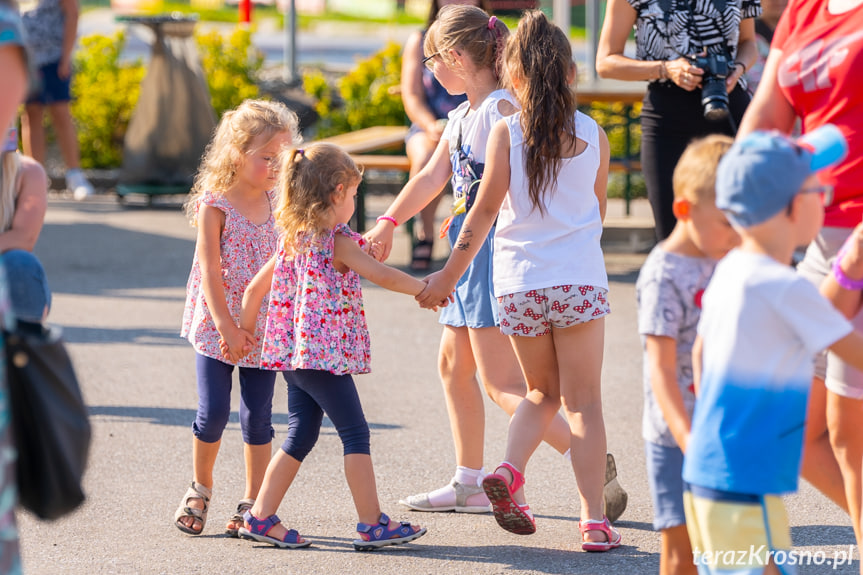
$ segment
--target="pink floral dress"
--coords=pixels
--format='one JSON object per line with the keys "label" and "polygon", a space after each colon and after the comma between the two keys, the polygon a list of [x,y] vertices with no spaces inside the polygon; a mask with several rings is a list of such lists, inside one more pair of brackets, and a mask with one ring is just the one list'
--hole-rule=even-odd
{"label": "pink floral dress", "polygon": [[275,265],[261,359],[261,368],[282,371],[301,369],[313,369],[327,371],[337,375],[368,373],[370,369],[370,340],[363,308],[360,276],[351,269],[343,275],[333,267],[334,234],[343,234],[363,245],[365,241],[345,224],[339,224],[324,238],[310,243],[306,251],[292,257],[281,246]]}
{"label": "pink floral dress", "polygon": [[[273,255],[277,246],[278,236],[273,215],[262,225],[256,225],[237,212],[224,196],[207,193],[201,199],[199,205],[203,204],[219,208],[225,215],[225,222],[220,241],[222,283],[225,291],[228,308],[232,317],[238,321],[244,291],[254,276]],[[200,265],[196,249],[187,286],[187,295],[182,323],[181,337],[187,338],[199,354],[228,363],[220,351],[220,334],[216,328],[205,299]],[[260,368],[260,343],[266,321],[263,305],[257,319],[255,336],[259,343],[256,349],[235,365],[242,367]],[[267,192],[272,206],[275,198],[275,192]]]}

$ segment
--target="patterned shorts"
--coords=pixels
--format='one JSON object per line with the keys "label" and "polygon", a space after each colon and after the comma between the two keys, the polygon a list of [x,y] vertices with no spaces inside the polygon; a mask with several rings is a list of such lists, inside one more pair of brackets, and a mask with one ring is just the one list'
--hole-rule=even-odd
{"label": "patterned shorts", "polygon": [[610,310],[607,300],[607,289],[593,286],[583,286],[563,285],[505,295],[497,298],[499,311],[501,332],[505,335],[540,336],[550,333],[551,327],[564,328],[590,321],[608,314]]}

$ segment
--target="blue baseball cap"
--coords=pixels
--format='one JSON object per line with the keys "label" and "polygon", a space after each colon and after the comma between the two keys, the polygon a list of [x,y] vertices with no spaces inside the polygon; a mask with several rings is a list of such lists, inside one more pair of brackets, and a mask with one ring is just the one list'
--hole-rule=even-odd
{"label": "blue baseball cap", "polygon": [[848,146],[845,137],[835,125],[827,124],[796,140],[778,132],[755,131],[737,140],[723,156],[718,166],[716,178],[716,204],[734,224],[744,228],[760,224],[784,210],[799,192],[804,181],[814,173],[838,163],[847,156]]}

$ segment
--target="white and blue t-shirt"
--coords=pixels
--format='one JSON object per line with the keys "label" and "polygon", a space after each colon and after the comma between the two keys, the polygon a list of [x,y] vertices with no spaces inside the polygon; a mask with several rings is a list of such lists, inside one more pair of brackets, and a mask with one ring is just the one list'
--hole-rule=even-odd
{"label": "white and blue t-shirt", "polygon": [[703,309],[698,331],[703,340],[702,376],[683,468],[683,478],[688,483],[718,490],[750,494],[782,494],[797,491],[808,396],[812,378],[814,355],[850,333],[853,327],[813,285],[790,268],[765,255],[735,249],[719,263],[703,298]]}

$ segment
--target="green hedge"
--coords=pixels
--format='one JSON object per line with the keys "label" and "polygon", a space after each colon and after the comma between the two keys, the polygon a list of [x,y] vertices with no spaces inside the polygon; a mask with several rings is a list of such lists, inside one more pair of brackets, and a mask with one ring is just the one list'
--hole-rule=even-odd
{"label": "green hedge", "polygon": [[[93,35],[82,38],[75,56],[75,73],[72,84],[73,102],[71,108],[77,126],[82,168],[115,168],[122,164],[123,139],[140,93],[140,85],[146,72],[142,61],[123,62],[120,57],[125,45],[125,34],[119,32],[112,36]],[[218,117],[225,111],[236,107],[245,99],[259,97],[259,91],[255,78],[263,64],[263,56],[251,45],[251,34],[248,30],[236,29],[230,36],[223,36],[217,32],[195,36],[213,107]]]}
{"label": "green hedge", "polygon": [[401,63],[401,47],[395,43],[389,43],[386,47],[366,60],[360,61],[354,69],[339,80],[336,89],[332,87],[323,74],[318,71],[306,73],[303,78],[304,89],[316,102],[315,109],[320,118],[316,131],[316,137],[324,137],[378,125],[402,125],[407,121],[400,94],[394,89],[400,85]]}

